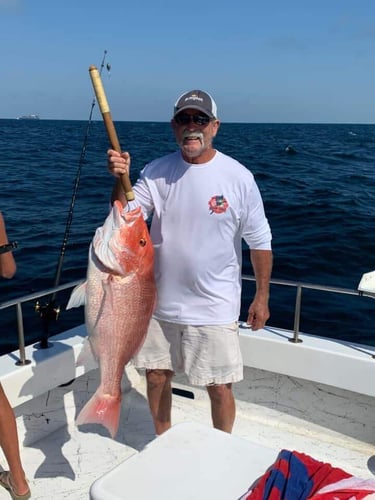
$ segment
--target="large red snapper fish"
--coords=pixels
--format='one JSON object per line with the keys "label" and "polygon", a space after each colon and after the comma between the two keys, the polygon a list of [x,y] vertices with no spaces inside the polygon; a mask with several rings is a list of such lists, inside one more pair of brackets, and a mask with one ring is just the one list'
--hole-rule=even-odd
{"label": "large red snapper fish", "polygon": [[125,366],[142,345],[154,307],[156,292],[153,271],[154,252],[149,232],[139,207],[129,211],[124,210],[120,201],[115,201],[111,211],[103,225],[97,229],[90,247],[86,282],[73,289],[67,308],[76,307],[85,303],[85,318],[89,341],[92,351],[99,364],[101,382],[96,392],[83,408],[76,419],[76,424],[93,423],[100,423],[108,429],[113,438],[117,433],[121,406],[121,381]]}

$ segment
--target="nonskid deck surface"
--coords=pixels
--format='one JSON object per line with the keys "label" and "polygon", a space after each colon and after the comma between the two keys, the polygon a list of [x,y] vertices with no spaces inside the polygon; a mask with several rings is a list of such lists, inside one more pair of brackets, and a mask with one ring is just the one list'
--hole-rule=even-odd
{"label": "nonskid deck surface", "polygon": [[[47,500],[79,500],[88,499],[90,486],[97,479],[133,454],[141,450],[155,437],[146,399],[144,379],[141,377],[139,384],[124,395],[120,428],[114,440],[110,438],[107,431],[100,426],[88,425],[77,428],[73,422],[69,422],[57,431],[22,449],[22,459],[31,487],[33,499]],[[237,417],[233,434],[279,451],[283,448],[307,453],[315,458],[345,469],[349,473],[363,477],[374,477],[374,446],[346,435],[342,435],[315,422],[308,422],[295,415],[282,412],[264,404],[259,405],[245,397],[251,389],[251,384],[247,376],[242,383],[236,385],[237,405]],[[191,399],[176,395],[173,396],[173,423],[196,422],[211,426],[208,397],[205,390],[190,387],[182,378],[177,378],[174,387],[183,391],[193,392],[195,397]],[[0,499],[9,499],[9,494],[5,491],[0,490]]]}

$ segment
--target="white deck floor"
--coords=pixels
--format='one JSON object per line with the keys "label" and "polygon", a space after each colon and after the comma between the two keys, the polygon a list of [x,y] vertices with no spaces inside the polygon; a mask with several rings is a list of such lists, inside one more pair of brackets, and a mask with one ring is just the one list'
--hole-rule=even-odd
{"label": "white deck floor", "polygon": [[[290,344],[284,331],[269,329],[240,337],[246,366],[244,381],[234,385],[237,407],[237,416],[233,434],[263,446],[279,451],[283,448],[303,452],[317,459],[341,468],[356,476],[373,478],[375,473],[375,403],[373,382],[375,369],[374,349],[324,341],[306,336],[302,344]],[[47,500],[88,500],[90,487],[94,481],[132,455],[142,450],[155,436],[145,394],[145,381],[134,370],[126,369],[135,388],[130,389],[125,380],[120,429],[115,439],[111,439],[107,431],[100,426],[87,425],[78,429],[74,423],[74,416],[98,386],[98,370],[89,368],[89,372],[75,366],[85,332],[83,328],[78,328],[54,338],[54,349],[42,351],[27,348],[27,358],[34,362],[24,367],[15,367],[15,354],[4,356],[0,365],[1,381],[11,402],[15,406],[22,447],[22,458],[34,499]],[[194,392],[194,399],[173,395],[173,423],[194,422],[211,427],[209,403],[205,389],[191,388],[181,376],[174,381],[174,387]],[[0,489],[0,500],[11,498],[5,490]],[[59,387],[64,383],[73,379],[73,386]],[[7,467],[0,450],[0,464]],[[147,500],[133,497],[132,500]]]}
{"label": "white deck floor", "polygon": [[[139,386],[125,394],[122,407],[121,426],[115,440],[111,439],[105,429],[100,426],[86,425],[79,429],[71,422],[48,436],[22,449],[22,458],[30,484],[33,500],[81,500],[89,498],[89,489],[93,482],[127,458],[141,450],[149,442],[154,439],[153,428],[146,400],[144,396],[144,381],[142,377]],[[319,460],[325,461],[342,468],[350,473],[363,477],[374,477],[375,469],[375,450],[374,446],[347,436],[343,437],[333,431],[314,423],[307,425],[297,417],[287,415],[276,410],[248,402],[242,394],[248,392],[248,379],[237,385],[236,392],[238,399],[238,414],[234,430],[234,434],[259,444],[279,450],[283,448],[304,452]],[[194,388],[195,400],[173,395],[173,423],[188,422],[196,422],[211,426],[208,401],[205,391]],[[193,389],[180,381],[173,386],[188,390]],[[7,492],[0,490],[0,499],[10,498]],[[131,500],[147,500],[140,498]]]}

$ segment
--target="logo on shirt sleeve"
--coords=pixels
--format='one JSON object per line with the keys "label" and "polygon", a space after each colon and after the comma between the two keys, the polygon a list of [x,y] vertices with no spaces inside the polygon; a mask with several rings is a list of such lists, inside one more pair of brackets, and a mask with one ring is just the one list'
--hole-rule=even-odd
{"label": "logo on shirt sleeve", "polygon": [[214,213],[219,214],[224,213],[227,209],[229,205],[227,201],[223,195],[218,195],[211,197],[211,198],[208,203],[210,212],[210,214]]}

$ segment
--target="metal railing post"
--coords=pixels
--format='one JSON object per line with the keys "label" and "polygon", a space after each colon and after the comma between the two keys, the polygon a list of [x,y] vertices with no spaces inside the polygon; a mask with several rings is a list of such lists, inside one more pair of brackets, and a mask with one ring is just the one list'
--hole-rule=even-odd
{"label": "metal railing post", "polygon": [[22,304],[17,302],[16,307],[17,314],[18,336],[19,350],[20,354],[20,358],[16,363],[16,365],[26,365],[31,363],[31,361],[26,359],[25,350],[25,343],[23,323]]}
{"label": "metal railing post", "polygon": [[303,287],[299,284],[297,285],[296,298],[295,308],[294,321],[294,334],[292,338],[288,339],[291,342],[295,343],[299,343],[303,342],[299,337],[300,316],[301,310],[302,288]]}

